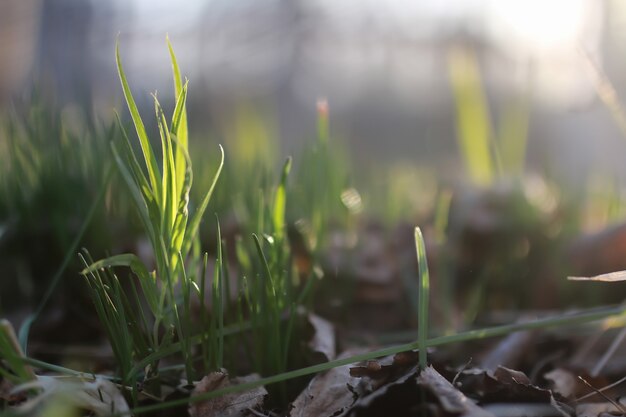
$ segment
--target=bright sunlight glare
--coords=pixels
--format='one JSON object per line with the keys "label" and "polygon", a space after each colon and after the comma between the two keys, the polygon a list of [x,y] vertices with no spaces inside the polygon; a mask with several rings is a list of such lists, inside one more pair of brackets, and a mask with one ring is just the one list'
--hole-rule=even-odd
{"label": "bright sunlight glare", "polygon": [[497,28],[495,33],[508,34],[513,42],[521,44],[530,49],[537,52],[549,52],[559,49],[574,47],[579,41],[587,18],[588,0],[552,0],[548,1],[538,0],[496,0],[491,3],[491,20]]}

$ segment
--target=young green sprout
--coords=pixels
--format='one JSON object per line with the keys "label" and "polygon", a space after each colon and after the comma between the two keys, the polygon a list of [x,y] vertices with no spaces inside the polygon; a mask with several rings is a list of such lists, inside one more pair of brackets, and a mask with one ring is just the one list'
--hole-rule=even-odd
{"label": "young green sprout", "polygon": [[419,304],[418,327],[418,336],[419,364],[421,369],[425,369],[427,365],[427,349],[429,314],[429,293],[430,289],[429,278],[429,273],[426,254],[426,249],[424,240],[420,227],[415,227],[415,238],[419,275]]}

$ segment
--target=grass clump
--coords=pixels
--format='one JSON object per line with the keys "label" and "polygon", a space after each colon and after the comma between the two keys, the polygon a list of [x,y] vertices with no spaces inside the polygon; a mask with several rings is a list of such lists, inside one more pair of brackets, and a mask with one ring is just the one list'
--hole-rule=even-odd
{"label": "grass clump", "polygon": [[[126,186],[154,255],[154,265],[150,265],[132,253],[118,254],[96,261],[84,250],[84,271],[96,310],[111,343],[123,385],[130,387],[134,401],[138,399],[137,381],[141,379],[147,392],[159,397],[159,363],[165,357],[176,353],[181,356],[187,381],[194,381],[211,371],[224,367],[237,371],[254,371],[266,375],[281,373],[307,361],[297,342],[303,316],[299,310],[311,292],[315,280],[297,270],[288,240],[287,223],[288,178],[292,163],[291,158],[287,159],[281,171],[279,180],[269,193],[262,190],[258,193],[246,231],[250,239],[237,237],[231,253],[217,220],[214,258],[200,250],[199,227],[222,169],[224,158],[223,152],[208,189],[193,213],[190,200],[193,172],[189,155],[186,113],[187,82],[182,81],[174,53],[168,40],[177,97],[172,117],[168,118],[154,95],[155,109],[161,141],[161,156],[157,158],[128,85],[118,50],[116,54],[120,79],[141,150],[141,164],[127,133],[123,131],[124,140],[110,144],[117,169]],[[124,271],[130,270],[132,276],[128,280],[119,276]],[[281,386],[277,392],[284,397],[287,387]]]}
{"label": "grass clump", "polygon": [[[174,76],[176,102],[171,120],[167,118],[155,95],[154,102],[161,142],[161,165],[159,165],[123,70],[118,47],[116,53],[119,76],[141,149],[144,167],[141,166],[125,131],[123,143],[112,143],[111,147],[118,170],[129,192],[151,246],[156,268],[152,271],[134,254],[116,255],[94,262],[86,256],[87,266],[83,272],[89,282],[98,314],[106,329],[121,370],[122,378],[125,384],[132,385],[139,371],[133,366],[136,362],[171,346],[175,338],[179,341],[188,379],[192,380],[195,376],[190,337],[194,332],[191,315],[191,295],[204,295],[200,285],[205,278],[198,275],[202,263],[197,250],[190,259],[191,248],[198,239],[198,228],[211,196],[223,163],[223,155],[210,187],[191,217],[189,211],[189,194],[193,178],[187,146],[188,140],[186,110],[187,82],[183,83],[174,53],[168,40]],[[130,268],[138,283],[138,289],[133,280],[129,280],[132,291],[127,290],[110,268],[121,266]],[[157,372],[158,360],[153,360],[145,377]],[[219,282],[221,269],[217,269],[218,275],[215,279]],[[144,299],[149,311],[141,307]],[[188,273],[188,268],[195,268],[193,273]]]}

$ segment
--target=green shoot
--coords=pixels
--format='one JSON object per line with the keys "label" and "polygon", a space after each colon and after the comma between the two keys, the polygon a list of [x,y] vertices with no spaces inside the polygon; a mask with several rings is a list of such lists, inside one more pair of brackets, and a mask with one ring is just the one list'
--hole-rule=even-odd
{"label": "green shoot", "polygon": [[25,364],[22,360],[25,356],[19,344],[12,325],[8,321],[4,319],[0,321],[0,357],[5,361],[12,373],[9,372],[0,366],[0,375],[15,384],[20,384],[37,379],[34,373],[29,365]]}
{"label": "green shoot", "polygon": [[[115,255],[89,264],[82,273],[90,278],[93,299],[99,315],[106,327],[124,379],[128,384],[137,375],[133,363],[148,357],[172,344],[174,335],[179,339],[188,379],[192,380],[195,375],[190,339],[194,332],[190,308],[192,289],[199,287],[192,276],[188,276],[185,266],[193,244],[197,239],[199,225],[207,207],[223,165],[223,153],[209,190],[205,194],[195,212],[189,220],[189,195],[193,179],[191,164],[188,151],[186,108],[187,82],[183,84],[172,46],[167,40],[173,68],[176,102],[171,120],[167,119],[159,101],[154,97],[155,112],[161,143],[161,169],[158,162],[124,73],[118,45],[116,51],[117,67],[125,98],[141,148],[143,168],[133,151],[131,142],[125,132],[123,146],[112,143],[112,151],[120,174],[126,185],[151,245],[156,262],[156,270],[151,272],[134,254]],[[147,300],[152,318],[148,321],[143,311],[131,313],[133,306],[141,306],[139,300],[128,300],[121,289],[118,279],[108,270],[121,266],[129,267],[138,280],[143,297]],[[221,301],[221,251],[216,266],[216,278],[219,293],[214,290],[214,298]],[[175,287],[179,283],[182,289],[183,305],[180,309]],[[216,327],[212,326],[214,331],[223,330],[223,321]],[[191,265],[200,265],[200,259],[192,259]],[[150,366],[156,370],[157,364],[155,360]],[[202,289],[195,293],[203,297]],[[165,335],[160,335],[160,329],[165,329]],[[149,330],[147,322],[154,322]],[[200,280],[204,285],[204,276]],[[220,345],[223,351],[223,340]]]}
{"label": "green shoot", "polygon": [[415,239],[419,273],[419,305],[418,328],[418,336],[419,364],[421,369],[425,369],[427,365],[427,346],[429,315],[429,272],[427,262],[425,244],[420,227],[415,227]]}

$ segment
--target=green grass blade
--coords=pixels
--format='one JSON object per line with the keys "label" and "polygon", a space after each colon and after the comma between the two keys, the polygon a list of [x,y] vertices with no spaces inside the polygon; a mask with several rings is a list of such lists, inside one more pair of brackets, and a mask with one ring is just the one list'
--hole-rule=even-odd
{"label": "green grass blade", "polygon": [[[184,127],[182,122],[186,119],[186,100],[188,85],[186,81],[177,99],[175,109],[172,117],[171,136],[176,139],[176,147],[174,160],[175,164],[175,169],[176,175],[175,180],[175,184],[177,192],[180,192],[184,186],[188,162],[188,158],[186,157],[187,149],[187,142],[186,121]],[[180,137],[184,138],[181,141]]]}
{"label": "green grass blade", "polygon": [[257,235],[252,234],[258,256],[262,264],[264,272],[266,276],[262,281],[260,289],[256,292],[260,295],[262,301],[260,313],[263,323],[271,326],[267,339],[268,347],[267,355],[271,356],[262,358],[264,360],[268,360],[272,362],[271,369],[280,370],[283,355],[282,350],[287,347],[281,345],[280,318],[280,314],[284,306],[278,298],[276,293],[282,289],[277,289],[272,272],[266,257],[263,251],[261,243]]}
{"label": "green grass blade", "polygon": [[172,118],[172,122],[171,131],[178,139],[180,145],[183,149],[187,150],[187,143],[181,141],[179,137],[181,136],[185,136],[183,129],[182,122],[186,115],[185,113],[186,102],[188,87],[188,82],[186,81],[182,89],[178,94],[174,111]]}
{"label": "green grass blade", "polygon": [[427,345],[429,317],[429,272],[427,263],[425,243],[420,227],[415,227],[415,239],[419,273],[419,305],[418,328],[418,338],[419,360],[420,368],[425,369],[427,365]]}
{"label": "green grass blade", "polygon": [[505,107],[503,117],[500,123],[499,138],[503,167],[509,173],[520,177],[524,172],[527,148],[530,114],[527,97],[522,97]]}
{"label": "green grass blade", "polygon": [[217,273],[213,280],[215,284],[213,290],[216,295],[217,293],[217,302],[216,306],[217,310],[217,331],[219,335],[218,337],[217,352],[217,364],[218,368],[222,368],[224,359],[224,277],[224,264],[221,231],[219,220],[216,214],[217,228],[217,257],[216,261],[217,265],[216,270]]}
{"label": "green grass blade", "polygon": [[179,66],[174,52],[173,47],[169,38],[169,36],[166,36],[166,42],[167,44],[172,66],[175,91],[176,96],[180,95],[182,88],[182,79]]}
{"label": "green grass blade", "polygon": [[134,254],[124,254],[116,255],[94,262],[82,270],[80,274],[85,275],[96,271],[102,269],[122,266],[129,267],[132,271],[139,279],[147,301],[150,307],[155,314],[159,311],[159,291],[155,281],[141,260]]}
{"label": "green grass blade", "polygon": [[151,146],[142,120],[135,102],[124,72],[122,66],[119,50],[119,43],[116,43],[116,60],[118,72],[126,102],[134,124],[140,143],[154,195],[159,202],[161,194],[161,186],[159,181],[160,177],[159,170],[155,156]]}
{"label": "green grass blade", "polygon": [[[173,122],[172,131],[177,139],[178,143],[175,159],[177,170],[185,163],[185,158],[183,154],[188,148],[188,126],[186,110],[186,105],[187,83],[183,85],[180,71],[172,45],[168,37],[166,39],[172,65],[173,74],[175,89],[175,96],[178,97],[176,108],[178,108],[180,103],[179,118],[176,115],[176,109],[172,118]],[[183,181],[179,176],[177,182],[178,189],[181,189]]]}
{"label": "green grass blade", "polygon": [[478,185],[490,185],[494,179],[494,162],[490,152],[491,130],[491,122],[486,101],[482,90],[478,65],[473,54],[464,50],[452,50],[449,56],[449,71],[456,107],[457,129],[460,148],[471,179]]}
{"label": "green grass blade", "polygon": [[266,257],[263,251],[260,240],[256,234],[252,234],[258,256],[262,263],[263,268],[268,280],[266,284],[269,290],[269,294],[272,296],[272,300],[269,301],[273,303],[276,298],[276,290],[275,286],[273,282],[273,276]]}
{"label": "green grass blade", "polygon": [[208,326],[207,313],[205,303],[206,279],[206,275],[208,260],[208,253],[205,251],[200,272],[199,287],[199,295],[201,331],[201,350],[205,373],[209,371],[209,359],[208,336],[204,337],[209,328]]}
{"label": "green grass blade", "polygon": [[274,236],[278,242],[282,241],[284,236],[285,222],[287,180],[292,164],[292,158],[288,157],[284,165],[282,171],[281,179],[275,195],[273,213]]}
{"label": "green grass blade", "polygon": [[224,151],[221,145],[219,146],[221,155],[219,166],[215,174],[211,185],[208,191],[205,195],[201,203],[196,212],[193,216],[185,235],[182,252],[183,256],[186,256],[197,233],[200,222],[212,195],[216,184],[222,170],[224,162]]}
{"label": "green grass blade", "polygon": [[25,357],[14,331],[14,328],[8,320],[2,319],[0,322],[0,356],[6,361],[18,378],[13,382],[22,383],[36,379],[36,375],[31,368],[18,359]]}
{"label": "green grass blade", "polygon": [[[161,229],[166,242],[171,242],[172,233],[178,207],[178,199],[179,195],[176,188],[176,169],[174,161],[172,141],[165,116],[162,108],[155,94],[154,97],[155,109],[162,145],[162,157],[163,169],[162,180],[161,223]],[[177,262],[177,253],[170,253],[170,262],[175,266]],[[182,174],[184,177],[184,170]]]}
{"label": "green grass blade", "polygon": [[131,142],[122,123],[118,113],[114,112],[124,140],[125,150],[125,156],[126,156],[136,183],[142,192],[147,202],[148,201],[156,201],[155,197],[148,181],[144,174],[133,150]]}
{"label": "green grass blade", "polygon": [[[181,251],[182,249],[188,222],[188,215],[189,197],[193,179],[192,164],[188,153],[186,149],[182,149],[175,136],[171,138],[177,143],[177,150],[181,150],[185,160],[184,172],[183,179],[182,188],[180,188],[180,195],[178,203],[177,211],[172,234],[172,250],[177,253]],[[179,174],[178,170],[183,168],[178,165],[176,167],[177,175]]]}

